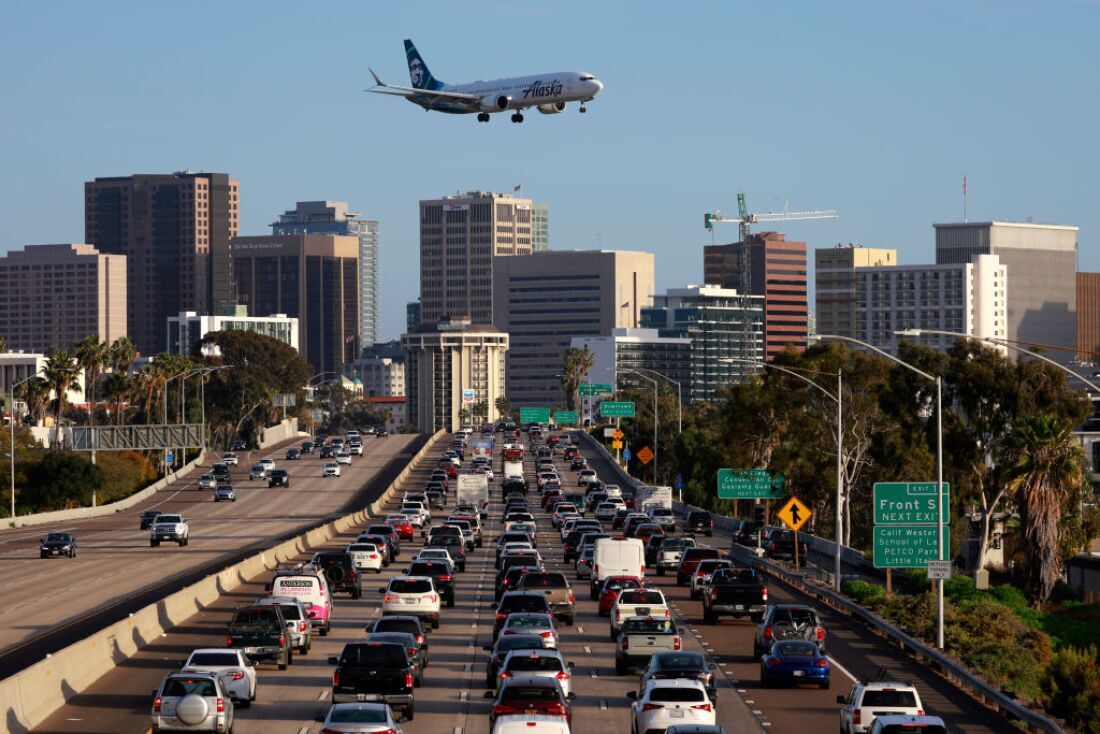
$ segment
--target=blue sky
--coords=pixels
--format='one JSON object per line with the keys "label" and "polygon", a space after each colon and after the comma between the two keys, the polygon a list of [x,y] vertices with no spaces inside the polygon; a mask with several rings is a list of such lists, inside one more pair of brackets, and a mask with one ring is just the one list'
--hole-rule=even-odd
{"label": "blue sky", "polygon": [[[968,176],[970,219],[1005,218],[1079,225],[1080,269],[1100,271],[1098,184],[1100,165],[1099,3],[1086,0],[882,0],[875,2],[415,2],[59,2],[7,0],[0,6],[0,136],[2,251],[34,243],[83,241],[82,182],[98,176],[189,169],[226,172],[241,180],[242,234],[257,234],[298,199],[342,199],[382,223],[383,337],[395,337],[404,326],[404,304],[418,295],[417,201],[465,189],[522,190],[550,207],[554,249],[621,248],[655,252],[658,290],[702,281],[703,212],[735,208],[735,192],[745,190],[751,211],[829,207],[840,212],[838,221],[790,223],[783,231],[815,247],[847,242],[898,248],[902,264],[933,261],[933,223],[962,219],[961,179]],[[523,125],[424,112],[401,99],[364,94],[368,63],[387,80],[408,83],[401,40],[412,37],[436,77],[449,82],[559,70],[591,70],[607,85],[587,114],[529,115]],[[719,242],[736,238],[729,224],[715,234]]]}

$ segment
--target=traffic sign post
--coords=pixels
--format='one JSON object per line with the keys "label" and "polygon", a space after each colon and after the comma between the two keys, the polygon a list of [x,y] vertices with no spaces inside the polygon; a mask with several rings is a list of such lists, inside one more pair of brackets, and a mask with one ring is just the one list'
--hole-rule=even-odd
{"label": "traffic sign post", "polygon": [[717,475],[718,497],[722,499],[780,499],[783,495],[783,477],[780,473],[773,476],[767,469],[719,469]]}
{"label": "traffic sign post", "polygon": [[550,408],[520,408],[520,423],[525,425],[534,423],[547,424],[550,422]]}
{"label": "traffic sign post", "polygon": [[616,433],[618,429],[611,427],[605,427],[603,430],[603,435],[605,439],[612,438],[612,439],[616,438]]}
{"label": "traffic sign post", "polygon": [[938,527],[933,526],[876,526],[874,530],[873,565],[877,568],[924,568],[929,561],[938,560]]}
{"label": "traffic sign post", "polygon": [[554,414],[554,423],[557,425],[576,425],[578,416],[577,411],[556,411]]}
{"label": "traffic sign post", "polygon": [[794,567],[796,571],[799,567],[799,554],[798,531],[812,516],[812,511],[796,497],[792,496],[776,515],[792,530],[794,542]]}
{"label": "traffic sign post", "polygon": [[581,383],[579,386],[579,395],[583,397],[592,397],[607,394],[613,394],[613,386],[609,384],[599,383]]}
{"label": "traffic sign post", "polygon": [[612,443],[612,448],[617,449],[622,449],[623,447],[623,442],[620,440],[613,440]]}
{"label": "traffic sign post", "polygon": [[631,418],[635,417],[635,402],[625,402],[605,401],[600,404],[600,413],[602,417],[626,417]]}
{"label": "traffic sign post", "polygon": [[[874,525],[935,525],[938,521],[938,506],[936,500],[936,482],[876,482],[873,488]],[[950,484],[944,481],[942,495],[944,503],[944,523],[949,523],[950,491]]]}
{"label": "traffic sign post", "polygon": [[948,560],[934,560],[927,562],[927,574],[929,579],[946,580],[951,578],[952,562]]}
{"label": "traffic sign post", "polygon": [[622,440],[625,436],[624,432],[619,428],[617,427],[613,429],[612,437],[617,440]]}
{"label": "traffic sign post", "polygon": [[624,448],[622,452],[623,459],[626,461],[630,460],[632,454],[629,448]]}
{"label": "traffic sign post", "polygon": [[[940,508],[936,498],[936,482],[877,482],[873,488],[873,503],[874,535],[873,566],[887,569],[887,592],[891,592],[890,568],[925,568],[929,561],[940,561],[939,516]],[[945,532],[950,518],[950,484],[944,481],[940,500],[943,504]]]}
{"label": "traffic sign post", "polygon": [[644,447],[638,452],[637,457],[643,464],[643,465],[647,465],[654,457],[654,453],[649,446]]}

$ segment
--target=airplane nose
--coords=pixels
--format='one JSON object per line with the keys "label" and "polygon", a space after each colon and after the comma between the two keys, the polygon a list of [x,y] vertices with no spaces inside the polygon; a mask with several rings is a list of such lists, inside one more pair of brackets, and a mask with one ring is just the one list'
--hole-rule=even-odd
{"label": "airplane nose", "polygon": [[593,96],[599,93],[604,88],[604,84],[601,81],[593,79],[590,83],[594,88],[592,92]]}

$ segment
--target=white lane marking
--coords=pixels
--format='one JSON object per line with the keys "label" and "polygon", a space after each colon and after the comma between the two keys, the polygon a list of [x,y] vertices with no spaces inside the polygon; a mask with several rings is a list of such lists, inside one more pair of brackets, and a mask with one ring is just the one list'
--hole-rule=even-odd
{"label": "white lane marking", "polygon": [[471,672],[472,670],[472,663],[466,663],[464,666],[464,672]]}
{"label": "white lane marking", "polygon": [[309,726],[303,726],[299,729],[297,734],[308,734],[309,728]]}
{"label": "white lane marking", "polygon": [[453,734],[462,734],[463,730],[462,727],[456,726],[453,730]]}
{"label": "white lane marking", "polygon": [[577,629],[578,633],[580,634],[584,634],[584,630],[583,626],[579,626],[578,624]]}
{"label": "white lane marking", "polygon": [[746,698],[745,700],[744,698],[745,703],[752,704],[756,703],[755,702],[755,700]]}
{"label": "white lane marking", "polygon": [[832,657],[827,655],[827,659],[847,677],[854,683],[858,681],[848,670]]}
{"label": "white lane marking", "polygon": [[601,699],[600,702],[600,709],[603,710],[607,710],[607,703],[605,699]]}
{"label": "white lane marking", "polygon": [[469,692],[468,690],[464,690],[460,692],[460,701],[467,701],[468,699]]}
{"label": "white lane marking", "polygon": [[772,725],[771,722],[765,721],[760,721],[761,725],[765,727],[769,727]]}
{"label": "white lane marking", "polygon": [[320,701],[326,700],[329,694],[329,689],[324,689],[318,694],[317,700]]}
{"label": "white lane marking", "polygon": [[583,648],[586,654],[592,654],[591,647],[586,645],[584,648]]}
{"label": "white lane marking", "polygon": [[762,710],[756,709],[752,709],[752,714],[759,716],[763,714]]}

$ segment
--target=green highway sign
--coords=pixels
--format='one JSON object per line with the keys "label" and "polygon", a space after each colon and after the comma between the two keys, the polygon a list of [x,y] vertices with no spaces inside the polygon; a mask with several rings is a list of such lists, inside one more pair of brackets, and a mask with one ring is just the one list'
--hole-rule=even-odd
{"label": "green highway sign", "polygon": [[[895,525],[938,525],[938,506],[936,502],[936,482],[877,482],[873,488],[874,525],[878,526]],[[944,510],[944,523],[949,525],[950,505],[949,483],[943,482]]]}
{"label": "green highway sign", "polygon": [[613,386],[610,384],[596,383],[581,383],[579,386],[579,396],[596,396],[604,394],[613,394]]}
{"label": "green highway sign", "polygon": [[602,417],[635,417],[635,402],[619,402],[605,401],[600,404],[600,413]]}
{"label": "green highway sign", "polygon": [[773,476],[767,469],[719,469],[717,475],[718,497],[722,499],[780,499],[783,495],[783,488],[784,478],[780,473]]}
{"label": "green highway sign", "polygon": [[576,411],[556,411],[554,414],[554,423],[557,425],[575,425],[578,421],[578,416]]}
{"label": "green highway sign", "polygon": [[938,545],[938,527],[922,525],[920,526],[875,526],[874,531],[873,564],[876,568],[925,568],[929,561],[939,560]]}
{"label": "green highway sign", "polygon": [[527,424],[534,423],[547,424],[550,422],[550,408],[520,408],[520,424]]}

